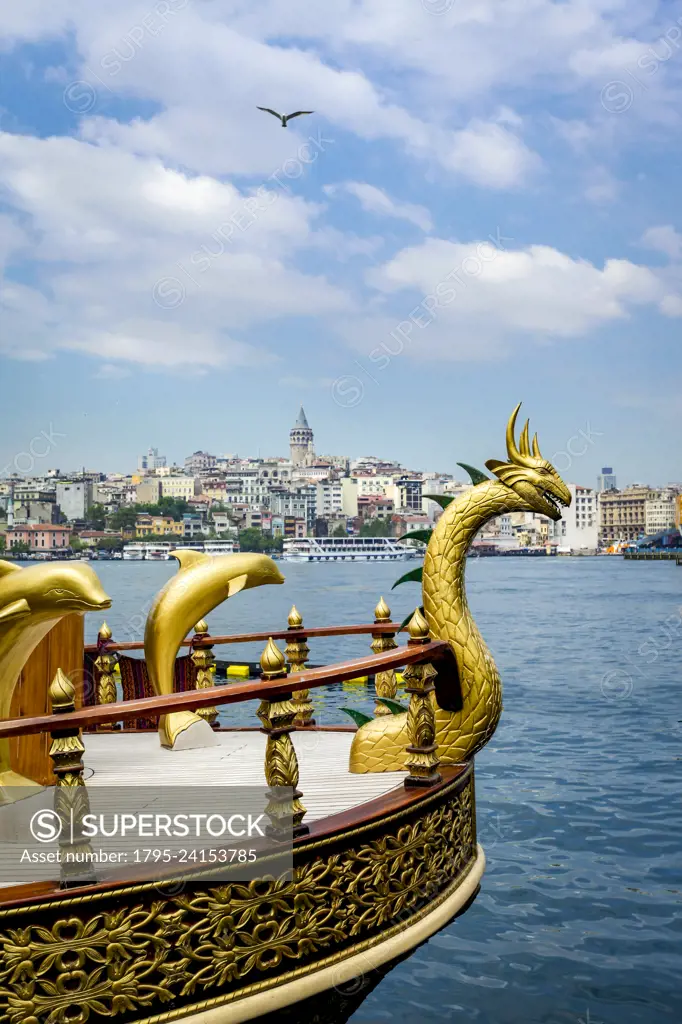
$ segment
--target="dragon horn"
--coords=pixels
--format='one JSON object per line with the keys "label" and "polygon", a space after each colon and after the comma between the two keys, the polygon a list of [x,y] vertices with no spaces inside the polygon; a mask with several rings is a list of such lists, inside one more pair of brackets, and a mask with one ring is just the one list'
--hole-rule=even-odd
{"label": "dragon horn", "polygon": [[519,449],[522,456],[527,458],[530,457],[529,437],[529,420],[527,420],[520,436],[519,445]]}
{"label": "dragon horn", "polygon": [[514,410],[509,420],[506,431],[506,442],[508,458],[512,462],[518,462],[521,457],[516,445],[514,435],[517,416],[522,403],[519,403]]}
{"label": "dragon horn", "polygon": [[538,442],[537,433],[535,433],[533,438],[532,445],[532,452],[535,457],[539,459],[543,459],[540,451]]}

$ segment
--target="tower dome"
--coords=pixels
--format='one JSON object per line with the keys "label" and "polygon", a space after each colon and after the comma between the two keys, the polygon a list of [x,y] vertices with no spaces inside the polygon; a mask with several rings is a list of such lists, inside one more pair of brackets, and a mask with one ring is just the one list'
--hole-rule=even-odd
{"label": "tower dome", "polygon": [[297,466],[309,464],[314,457],[314,437],[313,432],[309,425],[302,404],[297,419],[290,431],[290,455],[292,463]]}

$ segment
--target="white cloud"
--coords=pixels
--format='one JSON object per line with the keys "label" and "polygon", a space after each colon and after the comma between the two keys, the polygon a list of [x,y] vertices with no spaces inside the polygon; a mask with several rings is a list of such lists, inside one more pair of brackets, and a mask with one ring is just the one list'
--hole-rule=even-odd
{"label": "white cloud", "polygon": [[337,186],[327,186],[325,190],[329,195],[333,195],[340,189],[356,197],[365,211],[408,221],[426,232],[432,230],[433,224],[429,211],[423,206],[394,200],[382,189],[368,183],[353,181],[348,181]]}
{"label": "white cloud", "polygon": [[646,230],[642,236],[641,243],[648,248],[661,252],[668,256],[673,260],[678,259],[682,256],[682,235],[671,224],[665,225],[654,226]]}
{"label": "white cloud", "polygon": [[[496,248],[490,241],[463,243],[430,238],[421,245],[401,250],[393,259],[367,274],[368,283],[385,296],[385,300],[405,291],[412,294],[401,299],[402,314],[391,322],[382,314],[384,338],[399,325],[409,340],[409,350],[424,357],[475,359],[506,350],[527,338],[540,342],[586,336],[603,324],[627,318],[633,306],[671,307],[664,282],[648,268],[623,260],[607,260],[602,268],[571,257],[549,246],[533,245],[523,249]],[[371,331],[354,331],[363,348]],[[396,309],[395,298],[391,298],[391,309]]]}
{"label": "white cloud", "polygon": [[527,148],[521,139],[500,125],[475,119],[465,128],[444,141],[442,158],[445,165],[469,180],[482,186],[497,189],[512,188],[523,184],[540,163],[539,158]]}
{"label": "white cloud", "polygon": [[33,288],[5,282],[2,350],[18,359],[63,348],[98,356],[110,363],[116,360],[161,367],[196,366],[229,367],[257,361],[259,353],[233,334],[259,323],[288,316],[313,316],[346,309],[349,300],[343,291],[328,282],[322,274],[307,275],[293,266],[296,252],[310,244],[321,208],[278,189],[254,195],[206,175],[189,175],[164,166],[157,160],[68,138],[39,139],[0,132],[0,187],[29,227],[12,234],[6,259],[16,252],[33,259],[41,285]]}

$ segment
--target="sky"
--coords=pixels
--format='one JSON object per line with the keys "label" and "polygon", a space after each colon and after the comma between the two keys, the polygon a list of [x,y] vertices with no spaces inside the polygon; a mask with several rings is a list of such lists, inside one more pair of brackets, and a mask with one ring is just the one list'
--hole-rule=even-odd
{"label": "sky", "polygon": [[[194,450],[264,456],[287,454],[288,432],[303,402],[321,454],[376,455],[416,468],[464,475],[455,464],[504,457],[505,422],[519,400],[544,453],[571,482],[593,486],[601,466],[613,466],[620,484],[680,481],[682,226],[679,183],[682,166],[682,3],[639,0],[90,0],[0,0],[0,472],[42,473],[49,467],[130,472],[149,445],[179,462]],[[283,127],[258,105],[281,111],[314,110]]]}

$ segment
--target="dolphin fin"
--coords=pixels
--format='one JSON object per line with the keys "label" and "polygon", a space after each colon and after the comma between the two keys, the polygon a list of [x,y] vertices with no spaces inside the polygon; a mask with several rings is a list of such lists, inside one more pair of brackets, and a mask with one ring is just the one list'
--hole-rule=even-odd
{"label": "dolphin fin", "polygon": [[4,608],[0,608],[0,624],[30,613],[30,607],[27,601],[23,597],[6,605]]}
{"label": "dolphin fin", "polygon": [[8,575],[14,572],[21,571],[21,567],[11,562],[3,560],[0,560],[0,578],[6,575]]}
{"label": "dolphin fin", "polygon": [[191,568],[208,560],[211,556],[205,554],[200,552],[189,549],[186,550],[181,549],[170,552],[171,557],[176,558],[180,564],[180,571]]}
{"label": "dolphin fin", "polygon": [[228,590],[228,598],[232,597],[244,588],[248,579],[248,574],[242,574],[229,581]]}

